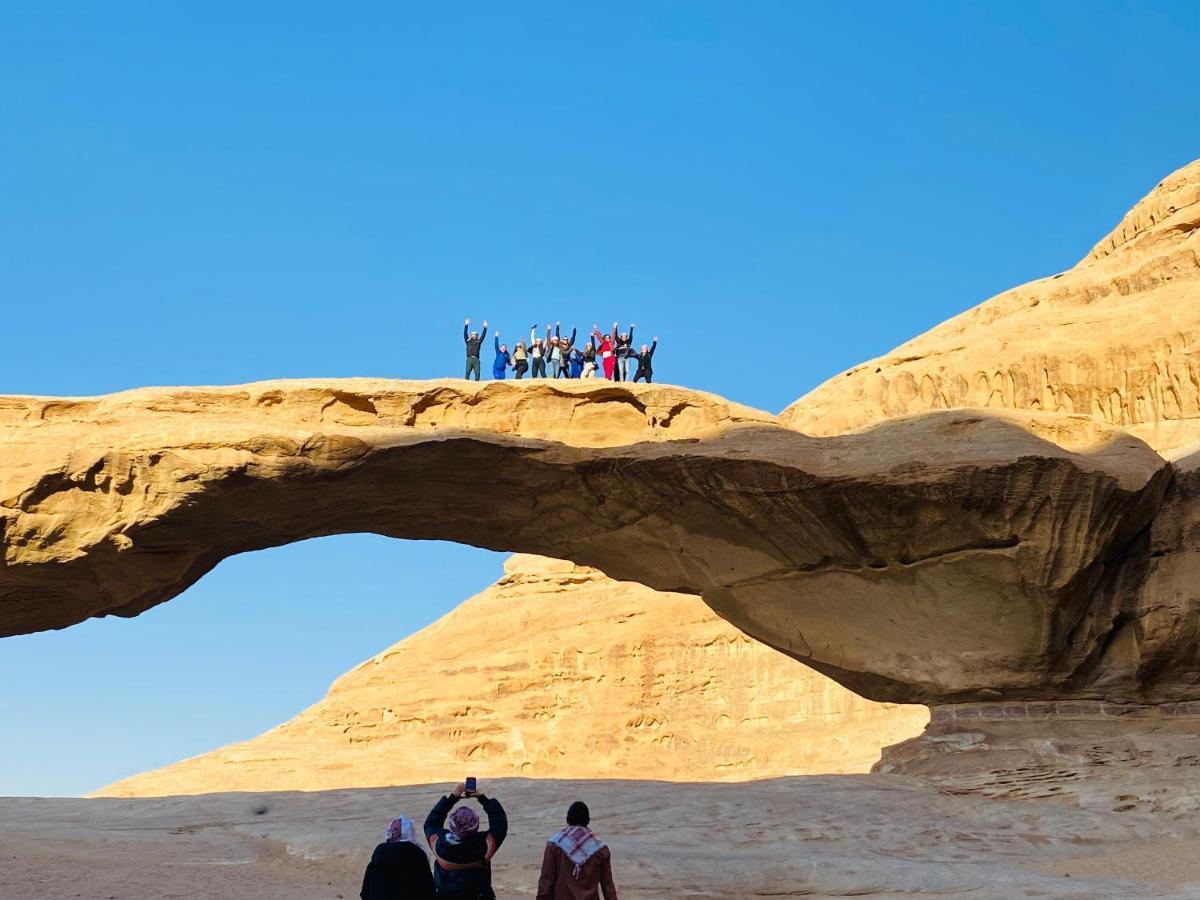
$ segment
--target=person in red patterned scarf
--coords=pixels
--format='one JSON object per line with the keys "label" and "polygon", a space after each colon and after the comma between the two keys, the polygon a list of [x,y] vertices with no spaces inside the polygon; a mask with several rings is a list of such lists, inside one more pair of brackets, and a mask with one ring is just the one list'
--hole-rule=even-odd
{"label": "person in red patterned scarf", "polygon": [[554,834],[547,841],[535,900],[600,900],[602,893],[604,900],[619,900],[612,875],[610,850],[604,842],[590,830],[590,811],[585,803],[576,800],[568,809],[567,826]]}

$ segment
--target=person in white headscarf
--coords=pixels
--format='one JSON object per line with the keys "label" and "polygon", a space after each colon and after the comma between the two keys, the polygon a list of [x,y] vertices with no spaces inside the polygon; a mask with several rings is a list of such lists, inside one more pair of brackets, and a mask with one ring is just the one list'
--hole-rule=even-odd
{"label": "person in white headscarf", "polygon": [[401,816],[391,821],[385,832],[385,840],[375,848],[366,870],[360,895],[361,900],[434,900],[436,895],[428,854],[411,819]]}

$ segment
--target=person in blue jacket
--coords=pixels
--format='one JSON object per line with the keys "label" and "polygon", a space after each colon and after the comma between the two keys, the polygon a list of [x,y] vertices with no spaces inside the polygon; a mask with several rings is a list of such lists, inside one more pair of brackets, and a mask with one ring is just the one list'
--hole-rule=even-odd
{"label": "person in blue jacket", "polygon": [[511,356],[506,345],[501,344],[499,340],[500,332],[497,331],[494,339],[496,356],[493,365],[493,379],[505,380],[507,369],[513,367]]}
{"label": "person in blue jacket", "polygon": [[568,359],[568,366],[569,370],[568,377],[574,379],[578,379],[582,377],[584,365],[584,354],[579,348],[573,347],[569,350]]}

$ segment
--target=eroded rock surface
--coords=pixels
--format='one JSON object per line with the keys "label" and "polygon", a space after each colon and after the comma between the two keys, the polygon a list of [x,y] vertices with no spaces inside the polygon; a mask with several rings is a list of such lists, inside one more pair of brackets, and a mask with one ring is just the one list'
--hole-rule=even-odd
{"label": "eroded rock surface", "polygon": [[1006,291],[882,356],[837,375],[789,407],[782,419],[804,432],[817,435],[838,434],[889,418],[933,410],[962,407],[1017,409],[1086,414],[1134,433],[1165,454],[1200,441],[1200,163],[1199,159],[1160,182],[1074,269]]}
{"label": "eroded rock surface", "polygon": [[874,699],[933,703],[1078,697],[1154,703],[1193,697],[1200,682],[1200,591],[1193,586],[1200,547],[1200,489],[1196,476],[1200,402],[1200,160],[1168,177],[1071,271],[1004,293],[881,358],[838,376],[776,418],[707,395],[659,385],[345,381],[272,382],[228,388],[155,389],[90,399],[0,398],[1,635],[66,626],[96,614],[134,615],[179,593],[227,555],[324,534],[365,530],[398,537],[435,538],[567,559],[659,590],[695,593],[740,629]]}
{"label": "eroded rock surface", "polygon": [[1114,622],[1103,620],[1108,609],[1135,602],[1145,578],[1146,547],[1138,542],[1155,520],[1173,476],[1161,457],[1136,438],[1084,416],[949,411],[893,421],[859,433],[816,439],[782,426],[768,415],[675,387],[596,384],[345,381],[270,382],[227,388],[152,389],[86,400],[11,398],[0,401],[0,513],[3,517],[4,565],[0,570],[0,629],[6,634],[65,626],[97,614],[133,615],[176,595],[228,555],[324,534],[367,531],[404,538],[434,538],[568,559],[659,590],[696,593],[734,625],[872,699],[907,703],[1072,696],[1174,696],[1192,689],[1190,668],[1182,684],[1170,665],[1139,681],[1142,667],[1110,666]]}
{"label": "eroded rock surface", "polygon": [[695,596],[657,592],[637,583],[613,581],[593,569],[521,554],[509,559],[503,579],[432,625],[385,650],[339,678],[320,702],[264,735],[118,782],[98,796],[159,796],[223,791],[310,790],[438,782],[449,768],[487,778],[518,775],[536,778],[628,778],[673,781],[741,781],[790,774],[866,772],[878,760],[880,748],[917,735],[929,719],[926,708],[873,703],[743,634],[716,616]]}

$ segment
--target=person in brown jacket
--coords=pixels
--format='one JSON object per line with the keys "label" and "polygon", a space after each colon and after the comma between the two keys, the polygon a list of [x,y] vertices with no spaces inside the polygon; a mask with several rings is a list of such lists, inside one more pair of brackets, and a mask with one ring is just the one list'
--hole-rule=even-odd
{"label": "person in brown jacket", "polygon": [[599,900],[602,891],[604,900],[619,900],[612,876],[610,849],[589,829],[590,811],[585,803],[577,800],[568,808],[567,827],[557,832],[548,839],[543,859],[536,900]]}

